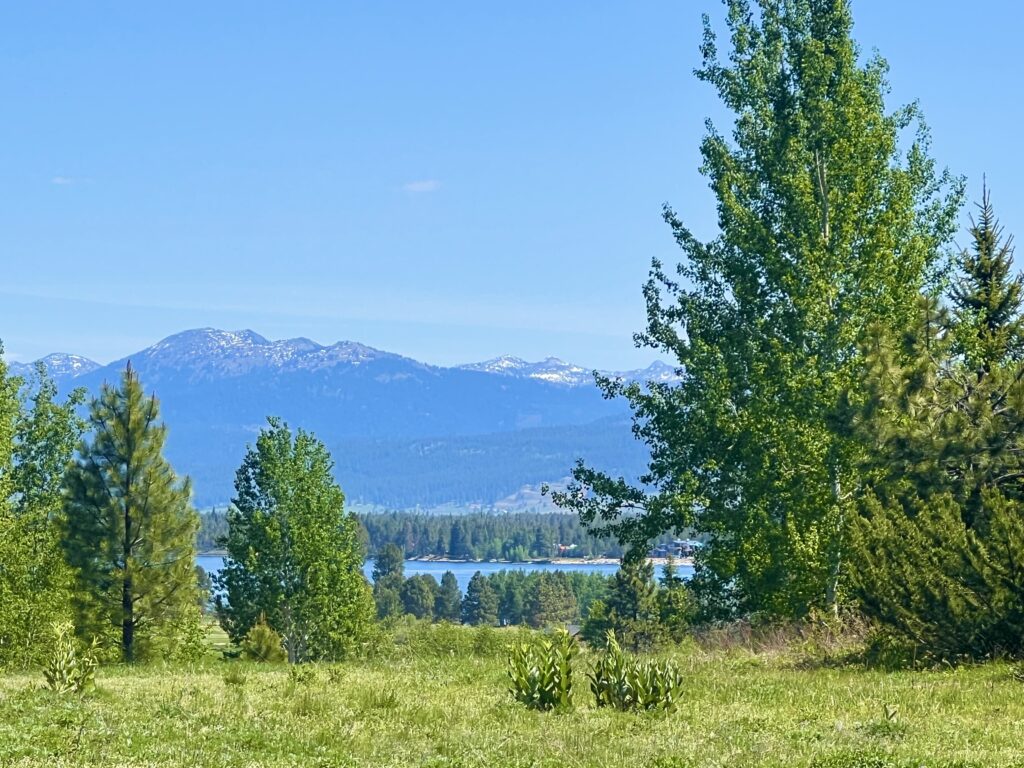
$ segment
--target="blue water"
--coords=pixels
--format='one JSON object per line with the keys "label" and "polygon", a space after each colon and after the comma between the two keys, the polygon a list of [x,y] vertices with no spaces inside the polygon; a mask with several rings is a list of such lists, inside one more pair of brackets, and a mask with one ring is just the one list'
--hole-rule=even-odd
{"label": "blue water", "polygon": [[[528,563],[492,563],[488,562],[474,563],[421,561],[406,560],[404,571],[406,576],[425,574],[433,575],[439,582],[445,571],[453,571],[461,591],[465,591],[472,576],[478,571],[485,575],[507,570],[536,571],[558,571],[592,573],[612,575],[619,569],[617,564],[590,564],[584,563],[574,564]],[[223,558],[219,556],[204,555],[197,558],[197,564],[204,568],[210,574],[218,572],[223,567]],[[687,578],[692,575],[692,567],[679,564],[678,569],[680,576]],[[363,569],[367,579],[372,579],[373,560],[368,560],[364,565]],[[660,574],[660,568],[656,568],[656,576]]]}

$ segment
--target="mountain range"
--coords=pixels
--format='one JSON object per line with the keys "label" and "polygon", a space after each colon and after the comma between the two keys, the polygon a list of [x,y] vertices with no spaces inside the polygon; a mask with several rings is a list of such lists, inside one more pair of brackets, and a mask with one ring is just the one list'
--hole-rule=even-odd
{"label": "mountain range", "polygon": [[[146,390],[157,394],[168,429],[167,455],[178,471],[192,476],[196,504],[204,507],[229,500],[236,467],[268,415],[280,416],[293,426],[313,430],[333,452],[337,477],[351,502],[396,508],[433,507],[444,505],[494,507],[536,497],[529,489],[565,478],[578,457],[635,481],[646,465],[646,451],[632,436],[625,402],[605,399],[594,384],[592,371],[551,357],[535,364],[511,356],[453,367],[434,366],[347,340],[326,347],[304,338],[271,341],[252,331],[228,331],[206,328],[179,333],[105,366],[74,354],[51,354],[39,361],[64,392],[80,386],[95,394],[104,382],[117,382],[129,359]],[[674,368],[657,361],[644,370],[602,373],[632,381],[672,382],[678,378]],[[30,376],[35,365],[11,363],[11,373]]]}

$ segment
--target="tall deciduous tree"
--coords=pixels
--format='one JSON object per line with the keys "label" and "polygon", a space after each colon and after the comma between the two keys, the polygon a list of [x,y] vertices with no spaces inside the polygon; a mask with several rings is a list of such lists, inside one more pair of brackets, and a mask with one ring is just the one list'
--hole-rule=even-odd
{"label": "tall deciduous tree", "polygon": [[283,638],[290,662],[337,658],[353,650],[369,628],[374,612],[371,590],[361,570],[363,558],[355,517],[344,509],[344,496],[331,475],[333,463],[325,446],[310,433],[300,430],[294,435],[284,422],[271,418],[248,451],[235,477],[236,496],[228,515],[230,529],[225,544],[228,554],[217,584],[227,592],[219,607],[223,624],[233,641],[240,642],[260,617]]}
{"label": "tall deciduous tree", "polygon": [[105,385],[91,405],[88,422],[91,433],[79,448],[79,456],[65,477],[63,547],[76,579],[75,596],[80,633],[102,637],[118,636],[122,659],[128,662],[151,655],[180,640],[179,635],[194,635],[199,618],[194,565],[199,518],[190,504],[189,479],[179,479],[162,454],[166,435],[155,396],[145,397],[141,383],[129,363],[118,386]]}
{"label": "tall deciduous tree", "polygon": [[853,469],[856,448],[835,425],[836,405],[845,392],[858,397],[858,343],[871,323],[900,328],[915,310],[918,295],[941,266],[960,205],[963,184],[935,170],[915,106],[886,112],[886,65],[879,57],[863,61],[851,36],[852,18],[847,0],[726,0],[732,52],[720,58],[717,35],[706,18],[699,79],[712,85],[735,118],[731,138],[710,123],[701,148],[703,168],[717,201],[719,235],[702,242],[671,208],[664,215],[685,258],[674,272],[655,261],[646,287],[647,325],[636,341],[675,358],[681,383],[638,385],[602,380],[607,396],[625,395],[633,409],[635,434],[650,446],[652,456],[642,488],[579,464],[574,486],[555,498],[596,528],[642,548],[660,532],[693,528],[709,541],[697,559],[694,587],[707,616],[755,612],[797,617],[815,606],[836,605],[841,598],[845,534],[858,479]]}
{"label": "tall deciduous tree", "polygon": [[61,550],[57,520],[62,506],[61,481],[80,437],[83,425],[75,410],[83,401],[83,392],[75,392],[62,403],[58,402],[56,386],[41,367],[31,383],[8,375],[5,363],[0,358],[0,666],[13,665],[23,666],[39,659],[45,651],[53,623],[70,619],[71,576]]}

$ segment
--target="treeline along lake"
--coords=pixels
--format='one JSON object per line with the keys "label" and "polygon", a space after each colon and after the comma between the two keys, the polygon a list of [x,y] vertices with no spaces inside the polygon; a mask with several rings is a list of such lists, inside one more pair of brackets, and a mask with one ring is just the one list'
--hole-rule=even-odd
{"label": "treeline along lake", "polygon": [[[406,560],[404,564],[404,572],[406,576],[425,575],[433,576],[438,582],[446,571],[451,571],[456,577],[460,590],[464,593],[472,576],[479,571],[485,576],[504,571],[543,572],[563,571],[569,573],[596,573],[611,577],[618,569],[618,565],[610,563],[556,563],[534,562],[509,563],[501,562],[462,562],[440,561]],[[207,574],[212,575],[220,571],[224,564],[224,557],[217,555],[199,555],[196,562]],[[678,563],[677,568],[680,577],[689,578],[693,572],[692,566]],[[368,559],[362,568],[367,578],[372,581],[374,559]]]}

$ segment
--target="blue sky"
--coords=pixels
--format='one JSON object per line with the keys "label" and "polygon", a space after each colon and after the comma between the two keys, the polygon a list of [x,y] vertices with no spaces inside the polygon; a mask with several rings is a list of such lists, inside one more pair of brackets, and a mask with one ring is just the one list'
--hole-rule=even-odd
{"label": "blue sky", "polygon": [[[8,3],[0,13],[0,147],[1,335],[10,358],[24,360],[68,350],[106,362],[190,327],[251,328],[271,338],[306,336],[325,343],[348,338],[443,365],[510,353],[534,360],[553,354],[586,365],[619,369],[649,363],[655,353],[632,348],[631,335],[644,322],[640,289],[652,256],[675,261],[677,252],[659,210],[667,200],[703,235],[714,233],[713,201],[696,168],[704,118],[722,116],[710,90],[694,79],[702,10],[722,18],[718,0],[481,3],[447,2],[166,3]],[[1017,134],[1024,117],[1017,50],[1024,9],[1007,0],[964,2],[858,0],[856,35],[865,49],[877,48],[890,61],[893,105],[918,97],[933,131],[933,155],[968,179],[975,198],[985,172],[1006,229],[1024,233],[1024,167]]]}

